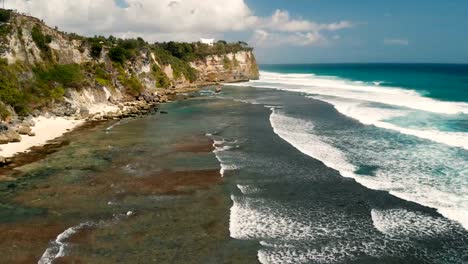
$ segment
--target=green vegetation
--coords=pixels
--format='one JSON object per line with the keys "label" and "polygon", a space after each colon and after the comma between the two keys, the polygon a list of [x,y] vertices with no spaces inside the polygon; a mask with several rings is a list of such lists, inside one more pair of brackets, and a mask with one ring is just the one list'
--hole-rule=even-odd
{"label": "green vegetation", "polygon": [[11,17],[11,11],[3,9],[0,9],[0,22],[5,23],[9,22],[9,21]]}
{"label": "green vegetation", "polygon": [[245,42],[229,43],[223,40],[219,40],[215,45],[211,46],[199,42],[195,43],[187,43],[173,42],[173,41],[165,43],[155,43],[155,46],[167,51],[173,56],[184,61],[190,62],[199,59],[203,59],[210,55],[224,55],[230,53],[236,53],[242,51],[249,51],[253,50]]}
{"label": "green vegetation", "polygon": [[0,120],[6,120],[7,118],[11,116],[11,114],[7,107],[1,102],[0,103],[0,118],[1,118]]}
{"label": "green vegetation", "polygon": [[168,77],[164,72],[158,65],[154,64],[152,67],[152,73],[155,78],[156,82],[156,87],[159,88],[166,88],[170,87],[171,83],[170,79]]}
{"label": "green vegetation", "polygon": [[90,53],[92,57],[96,59],[100,58],[103,47],[102,46],[100,43],[93,43],[92,42],[91,49]]}
{"label": "green vegetation", "polygon": [[236,57],[234,54],[232,62],[234,67],[238,67],[239,66],[239,62]]}
{"label": "green vegetation", "polygon": [[[0,60],[0,100],[4,105],[0,105],[0,115],[4,120],[9,114],[5,105],[10,105],[18,115],[27,115],[33,109],[39,108],[57,100],[62,100],[66,88],[71,87],[78,87],[83,84],[84,77],[78,64],[54,65],[47,67],[36,67],[31,69],[21,63],[17,63],[9,66],[5,60]],[[26,78],[24,73],[30,71],[35,75],[32,79]]]}
{"label": "green vegetation", "polygon": [[43,34],[41,27],[39,25],[35,25],[32,29],[31,33],[32,37],[33,40],[42,53],[44,58],[48,58],[48,59],[52,58],[52,55],[51,50],[48,44],[52,43],[52,36],[48,35],[47,36]]}
{"label": "green vegetation", "polygon": [[177,79],[181,78],[183,75],[188,81],[192,82],[196,81],[198,77],[198,74],[196,70],[190,66],[188,62],[182,60],[174,56],[169,52],[161,48],[156,46],[154,49],[158,61],[160,65],[171,65],[174,73],[174,78]]}
{"label": "green vegetation", "polygon": [[223,65],[224,69],[229,70],[233,69],[232,68],[232,63],[230,59],[225,55],[224,54],[223,61]]}
{"label": "green vegetation", "polygon": [[125,63],[127,59],[131,58],[131,55],[129,51],[121,47],[114,47],[110,49],[108,55],[110,59],[114,62],[118,63],[123,64]]}
{"label": "green vegetation", "polygon": [[135,96],[137,96],[141,94],[142,91],[143,93],[144,87],[139,80],[135,74],[131,74],[129,77],[127,73],[126,73],[122,66],[118,64],[114,64],[118,72],[118,77],[117,77],[119,81],[125,88],[128,94]]}
{"label": "green vegetation", "polygon": [[57,64],[47,69],[39,68],[34,69],[36,76],[39,81],[48,83],[50,85],[54,85],[59,84],[65,87],[72,87],[76,88],[80,86],[84,80],[84,76],[81,70],[80,65],[76,64],[67,64],[61,65]]}
{"label": "green vegetation", "polygon": [[12,27],[10,25],[4,24],[0,24],[0,40],[1,42],[5,42],[7,35],[11,33]]}
{"label": "green vegetation", "polygon": [[107,39],[101,39],[104,37],[97,37],[106,45],[113,46],[109,51],[109,57],[112,61],[117,63],[124,64],[128,60],[132,59],[139,55],[141,50],[148,45],[142,38],[132,39],[117,39],[111,36]]}
{"label": "green vegetation", "polygon": [[112,83],[112,78],[110,74],[106,71],[105,66],[104,64],[98,64],[94,66],[94,71],[95,81],[101,86],[110,86]]}
{"label": "green vegetation", "polygon": [[[2,59],[0,61],[0,100],[5,104],[12,106],[16,113],[21,114],[19,115],[27,113],[27,108],[26,104],[28,95],[24,90],[20,89],[21,85],[17,75],[19,69],[18,69],[17,65],[9,66],[6,60]],[[5,107],[2,111],[2,120],[10,115]]]}

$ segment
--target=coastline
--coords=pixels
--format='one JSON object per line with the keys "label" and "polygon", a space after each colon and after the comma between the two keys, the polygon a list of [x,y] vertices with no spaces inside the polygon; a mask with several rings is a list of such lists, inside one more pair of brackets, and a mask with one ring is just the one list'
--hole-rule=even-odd
{"label": "coastline", "polygon": [[21,141],[5,144],[0,146],[1,150],[0,152],[0,156],[6,158],[15,158],[13,157],[20,153],[26,152],[33,147],[41,146],[45,145],[49,141],[57,138],[62,136],[67,132],[83,124],[85,120],[66,119],[68,118],[60,117],[53,116],[47,117],[43,115],[32,119],[35,125],[31,127],[34,134],[34,136],[25,135],[21,135]]}
{"label": "coastline", "polygon": [[[62,137],[67,133],[91,123],[96,122],[110,120],[117,120],[125,118],[133,118],[158,111],[157,106],[160,102],[148,101],[142,101],[136,101],[124,102],[113,104],[97,104],[91,107],[89,111],[84,114],[77,114],[73,116],[57,116],[48,112],[42,114],[36,117],[32,118],[31,135],[21,135],[21,141],[0,145],[0,163],[1,167],[7,167],[11,165],[16,166],[16,158],[20,155],[29,153],[34,147],[36,152],[40,151],[40,148],[46,146],[52,141],[57,140]],[[168,102],[167,97],[161,102]]]}
{"label": "coastline", "polygon": [[[138,98],[134,101],[97,103],[90,106],[85,114],[79,113],[69,117],[63,116],[57,116],[48,112],[43,113],[40,115],[31,119],[32,123],[31,129],[32,135],[21,135],[21,141],[4,144],[0,144],[0,181],[2,181],[2,171],[9,171],[19,166],[25,165],[49,154],[48,148],[55,149],[60,143],[60,139],[67,134],[83,127],[93,126],[93,123],[110,120],[120,120],[126,118],[135,118],[150,114],[154,114],[158,112],[160,104],[171,102],[182,99],[187,99],[186,94],[196,92],[205,87],[216,85],[222,83],[216,82],[204,82],[184,87],[180,87],[164,93]],[[247,82],[250,80],[239,80],[234,83]],[[222,84],[228,84],[234,82],[223,82]],[[43,149],[45,153],[41,155]]]}

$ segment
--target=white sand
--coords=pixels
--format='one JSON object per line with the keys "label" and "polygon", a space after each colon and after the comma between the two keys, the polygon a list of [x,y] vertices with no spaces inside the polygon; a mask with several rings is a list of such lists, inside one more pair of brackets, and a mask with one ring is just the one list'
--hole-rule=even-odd
{"label": "white sand", "polygon": [[46,144],[48,141],[61,136],[68,131],[74,128],[83,123],[83,121],[79,120],[72,120],[61,117],[55,117],[47,118],[42,116],[34,119],[35,125],[31,130],[37,135],[32,137],[28,136],[21,136],[22,138],[21,142],[5,144],[0,146],[0,156],[5,157],[11,157],[18,153],[24,152],[34,146],[40,146]]}
{"label": "white sand", "polygon": [[119,110],[119,108],[115,105],[110,104],[106,103],[99,103],[88,106],[87,109],[88,109],[90,114],[106,114],[111,112],[115,112]]}

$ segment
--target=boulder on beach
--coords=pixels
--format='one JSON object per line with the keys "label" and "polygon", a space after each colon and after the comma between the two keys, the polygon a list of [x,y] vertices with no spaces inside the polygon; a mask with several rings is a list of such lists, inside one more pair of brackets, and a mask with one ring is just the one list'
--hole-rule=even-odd
{"label": "boulder on beach", "polygon": [[21,125],[16,128],[16,132],[21,135],[30,135],[28,134],[32,133],[32,131],[31,127],[25,125]]}
{"label": "boulder on beach", "polygon": [[20,142],[21,140],[21,136],[15,131],[11,129],[6,129],[8,130],[4,130],[0,131],[0,144],[5,144],[15,142]]}

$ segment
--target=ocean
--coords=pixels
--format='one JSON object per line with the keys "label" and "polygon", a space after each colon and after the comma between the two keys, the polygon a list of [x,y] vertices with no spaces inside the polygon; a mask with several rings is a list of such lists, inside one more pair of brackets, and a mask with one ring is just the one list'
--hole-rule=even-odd
{"label": "ocean", "polygon": [[221,93],[214,93],[214,87],[207,87],[196,93],[181,95],[179,100],[160,106],[161,113],[144,117],[105,122],[66,135],[61,146],[41,159],[10,172],[16,180],[0,182],[0,248],[5,262],[48,263],[55,261],[93,263],[381,263],[466,263],[468,259],[468,66],[458,65],[262,65],[260,80],[224,85]]}
{"label": "ocean", "polygon": [[[268,149],[260,155],[232,157],[231,162],[242,171],[249,170],[252,176],[237,184],[243,195],[233,197],[234,205],[231,211],[231,235],[240,239],[259,239],[264,247],[258,252],[261,263],[368,263],[443,263],[462,263],[462,259],[468,255],[467,235],[468,223],[468,65],[396,64],[327,64],[323,65],[263,65],[260,80],[237,84],[250,90],[241,90],[252,95],[234,95],[229,98],[252,104],[261,105],[270,110],[268,118],[270,130],[285,143],[304,155],[299,158],[289,153],[286,158],[284,149],[274,149],[275,144],[264,142]],[[318,171],[315,160],[340,174],[338,179]],[[346,180],[353,179],[363,190]],[[265,137],[266,132],[251,141],[258,141],[258,137]],[[277,143],[278,139],[274,137],[269,141]]]}

